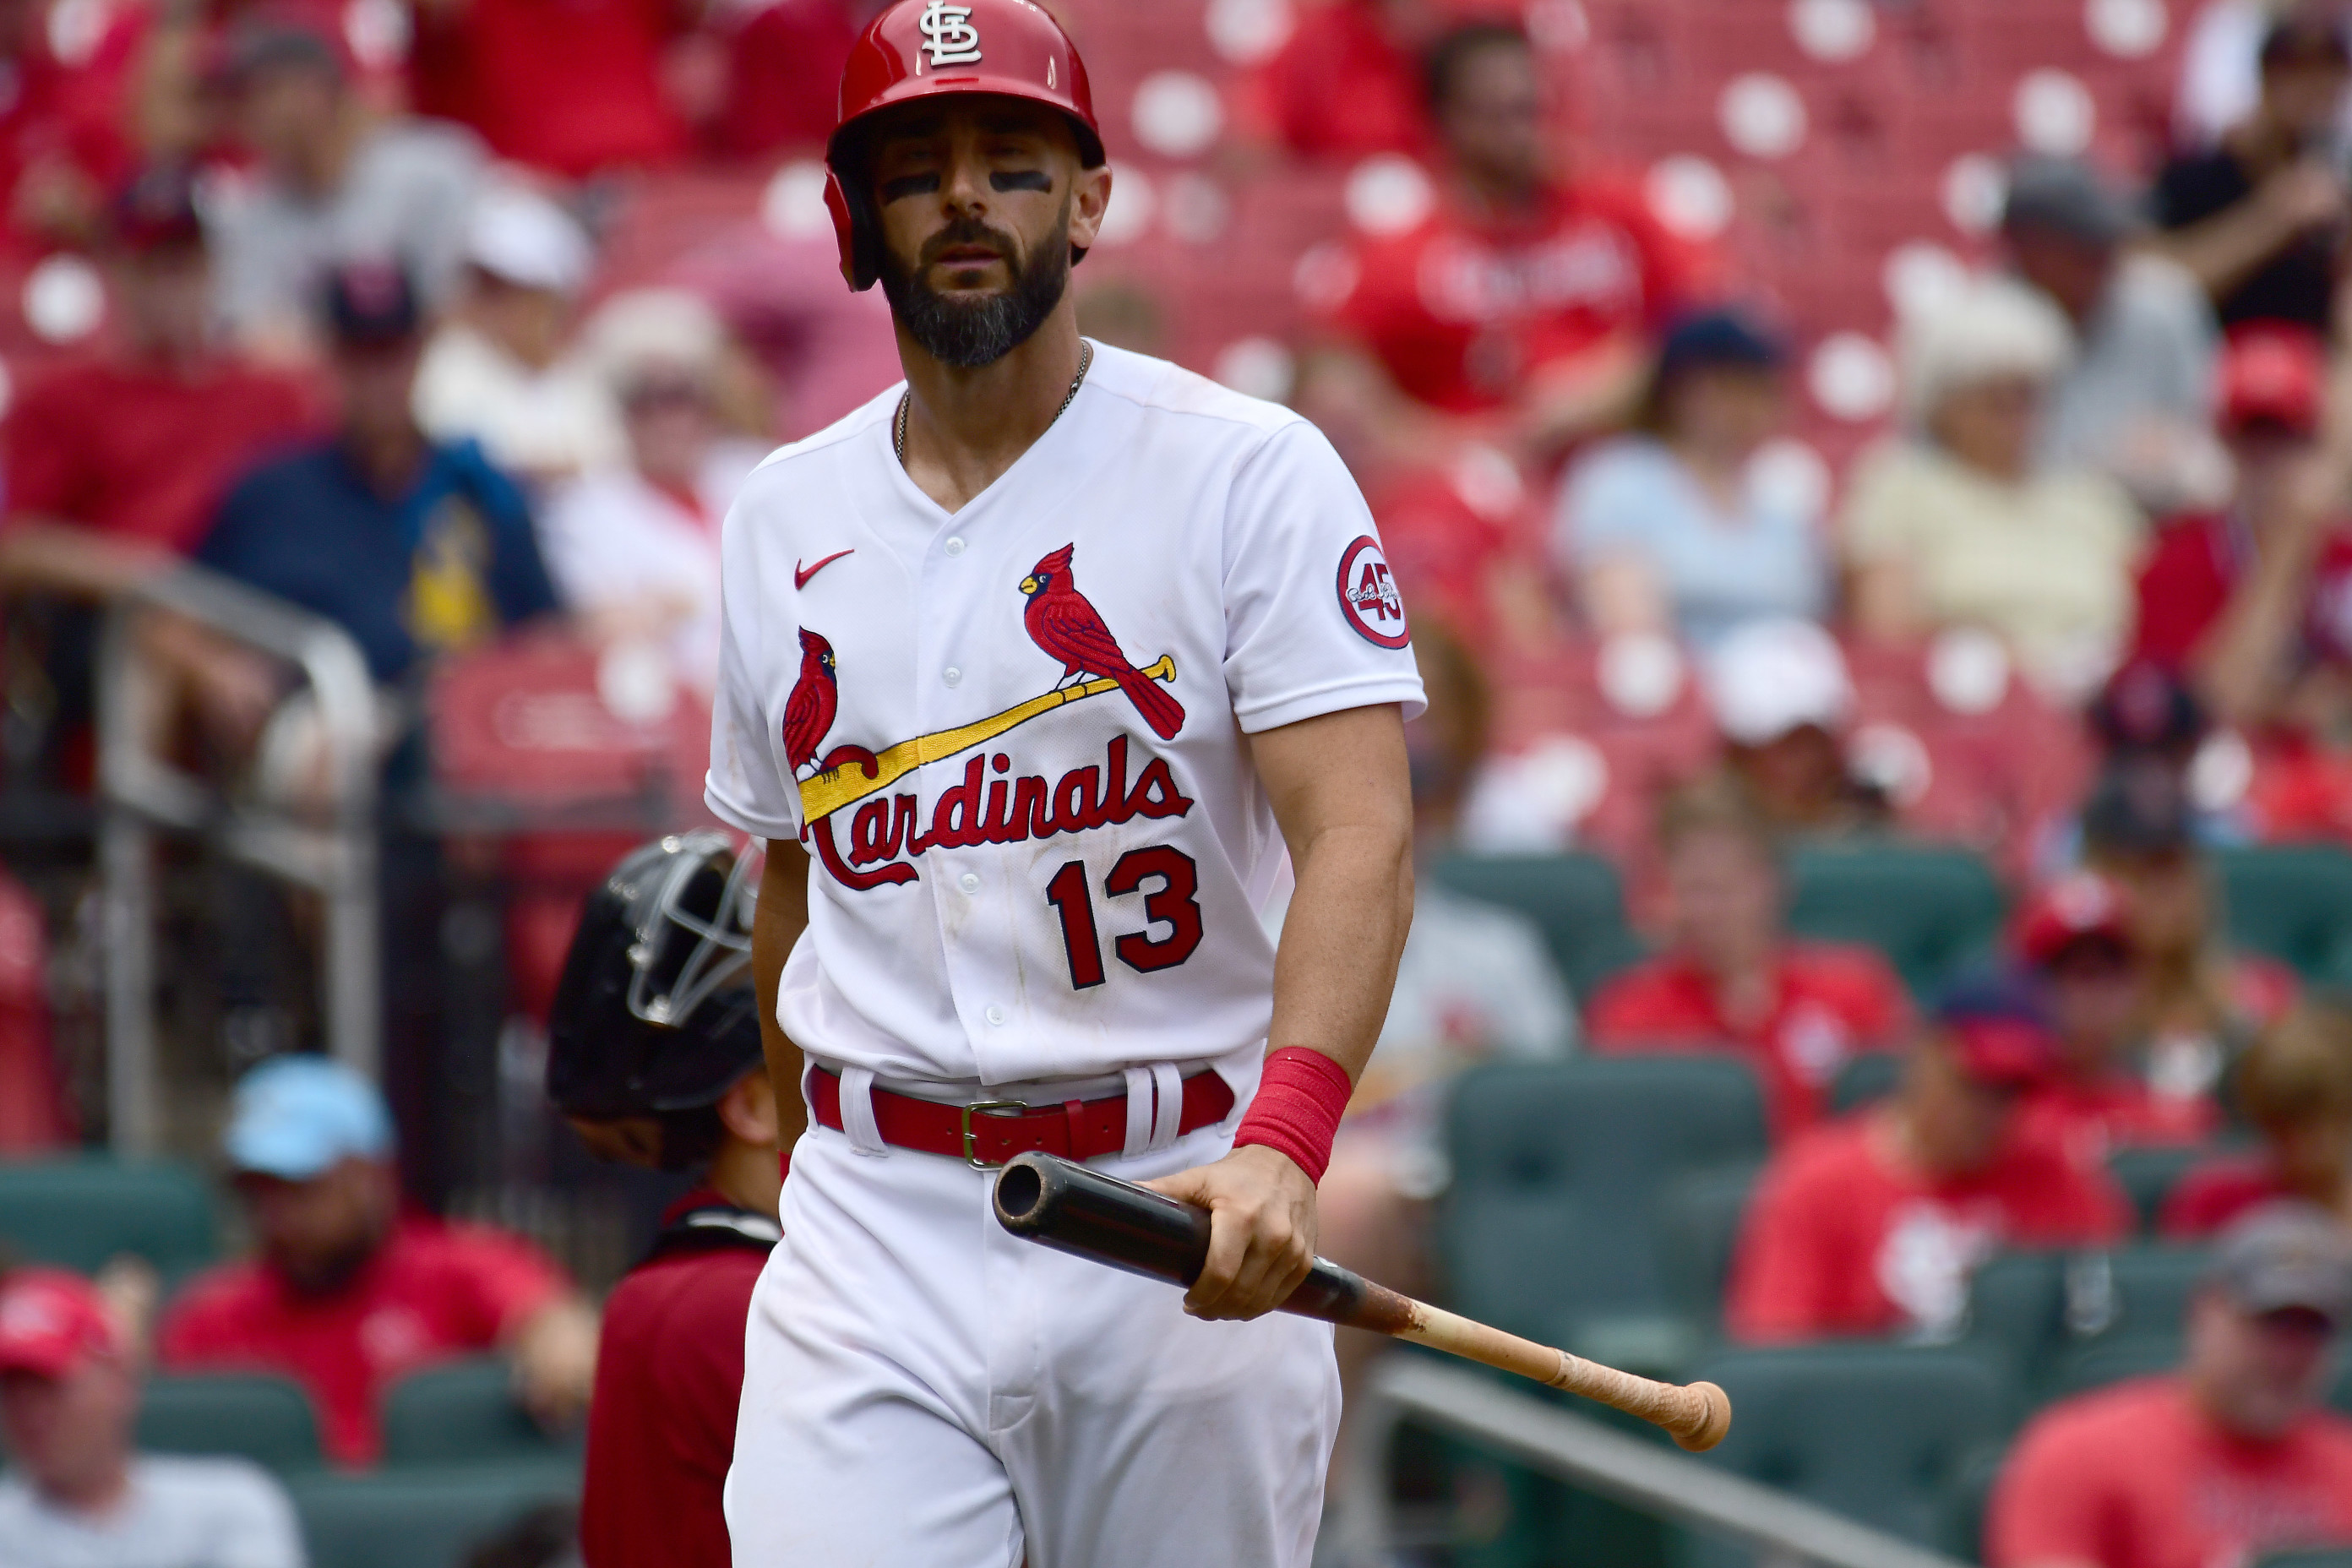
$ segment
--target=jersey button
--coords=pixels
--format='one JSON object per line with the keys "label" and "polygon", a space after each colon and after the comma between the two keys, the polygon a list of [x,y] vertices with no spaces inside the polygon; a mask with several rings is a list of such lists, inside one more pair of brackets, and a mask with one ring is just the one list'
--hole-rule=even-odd
{"label": "jersey button", "polygon": [[976,873],[967,872],[962,874],[959,879],[959,884],[963,891],[968,894],[976,894],[981,888],[981,879]]}
{"label": "jersey button", "polygon": [[984,1017],[991,1026],[1002,1026],[1006,1018],[1003,1006],[992,1005],[985,1010]]}
{"label": "jersey button", "polygon": [[965,542],[960,537],[952,537],[946,541],[943,547],[946,554],[950,557],[960,556],[965,551]]}
{"label": "jersey button", "polygon": [[948,687],[954,688],[960,684],[962,673],[959,667],[948,667],[943,672],[943,680]]}

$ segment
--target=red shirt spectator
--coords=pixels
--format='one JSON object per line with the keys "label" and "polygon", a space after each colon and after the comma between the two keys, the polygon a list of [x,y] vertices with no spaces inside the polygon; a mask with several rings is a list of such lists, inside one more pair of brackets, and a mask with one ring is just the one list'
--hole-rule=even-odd
{"label": "red shirt spectator", "polygon": [[1631,339],[1646,339],[1698,295],[1706,268],[1702,255],[1660,226],[1635,190],[1596,179],[1547,187],[1519,212],[1483,214],[1454,195],[1440,195],[1427,217],[1394,237],[1360,237],[1318,306],[1327,322],[1375,353],[1400,390],[1447,414],[1478,414],[1507,407],[1527,395],[1538,374]]}
{"label": "red shirt spectator", "polygon": [[1994,1568],[2052,1568],[2060,1563],[2107,1568],[2201,1568],[2248,1563],[2273,1551],[2352,1544],[2352,1422],[2321,1409],[2334,1342],[2352,1305],[2352,1248],[2339,1225],[2309,1205],[2283,1205],[2245,1219],[2223,1237],[2188,1311],[2185,1357],[2177,1375],[2137,1381],[2069,1400],[2044,1413],[2019,1439],[1990,1500],[1985,1561]]}
{"label": "red shirt spectator", "polygon": [[679,29],[679,8],[668,0],[465,0],[453,6],[420,5],[411,69],[416,111],[471,125],[499,155],[566,176],[580,178],[610,167],[671,163],[685,154],[688,140],[684,122],[665,94],[661,72],[665,49]]}
{"label": "red shirt spectator", "polygon": [[582,1551],[589,1568],[649,1568],[653,1563],[724,1568],[732,1561],[721,1507],[744,1372],[744,1338],[752,1291],[778,1233],[774,1220],[738,1207],[706,1185],[672,1206],[655,1256],[626,1277],[607,1299],[590,1422],[586,1474],[593,1479],[583,1496]]}
{"label": "red shirt spectator", "polygon": [[728,65],[727,96],[707,135],[715,152],[726,156],[751,159],[783,148],[820,148],[833,130],[838,82],[856,32],[841,0],[772,0],[746,13],[724,9],[720,19]]}
{"label": "red shirt spectator", "polygon": [[305,1385],[319,1411],[324,1451],[342,1466],[366,1466],[380,1457],[379,1406],[386,1388],[404,1374],[440,1360],[499,1349],[513,1352],[521,1398],[541,1415],[560,1415],[585,1401],[593,1365],[595,1327],[556,1265],[528,1241],[486,1228],[397,1215],[390,1116],[374,1087],[337,1062],[295,1054],[268,1059],[237,1083],[224,1146],[260,1247],[257,1258],[212,1269],[191,1284],[167,1312],[157,1339],[161,1362],[171,1370],[243,1369],[281,1372]]}
{"label": "red shirt spectator", "polygon": [[200,539],[228,484],[250,460],[308,432],[315,415],[303,383],[222,358],[206,342],[210,272],[186,176],[161,169],[140,177],[117,204],[113,282],[126,342],[121,351],[63,363],[23,387],[0,435],[6,510],[12,526],[68,524],[98,553],[113,544],[184,554]]}
{"label": "red shirt spectator", "polygon": [[2074,1161],[2059,1144],[2026,1135],[2016,1111],[2024,1094],[2049,1073],[2055,1048],[2029,994],[1990,986],[1949,997],[1914,1051],[1897,1097],[1877,1110],[1807,1133],[1769,1164],[1745,1222],[1726,1317],[1732,1335],[1753,1342],[1952,1329],[1959,1322],[1973,1269],[2003,1247],[2095,1245],[2125,1234],[2128,1205],[2104,1173]]}
{"label": "red shirt spectator", "polygon": [[1964,1304],[1966,1285],[1976,1266],[2004,1247],[2092,1245],[2115,1240],[2128,1228],[2122,1200],[2102,1176],[2085,1170],[2053,1142],[2020,1138],[1981,1169],[1939,1179],[1921,1170],[1902,1152],[1885,1116],[1874,1113],[1811,1131],[1769,1166],[1746,1226],[1728,1311],[1732,1333],[1744,1341],[1767,1342],[1894,1331],[1923,1323],[1943,1323]]}
{"label": "red shirt spectator", "polygon": [[[2315,496],[2306,477],[2321,447],[2329,374],[2325,342],[2316,332],[2268,321],[2235,331],[2221,358],[2220,426],[2233,461],[2237,490],[2224,511],[2177,520],[2161,531],[2139,576],[2138,655],[2180,672],[2222,721],[2282,742],[2339,729],[2347,714],[2340,671],[2352,661],[2352,531],[2335,499]],[[2305,678],[2323,666],[2330,675],[2316,682]]]}
{"label": "red shirt spectator", "polygon": [[1295,153],[1309,157],[1355,158],[1380,153],[1425,153],[1433,141],[1423,72],[1407,38],[1402,37],[1381,0],[1339,0],[1299,9],[1295,28],[1276,52],[1252,70],[1239,87],[1243,117]]}
{"label": "red shirt spectator", "polygon": [[175,1303],[164,1321],[158,1349],[164,1366],[174,1371],[237,1368],[280,1371],[302,1384],[319,1407],[323,1449],[336,1464],[365,1467],[381,1458],[380,1405],[383,1393],[403,1375],[437,1361],[496,1350],[531,1316],[566,1293],[568,1286],[558,1267],[530,1243],[487,1228],[405,1217],[350,1280],[326,1295],[307,1294],[262,1261],[227,1265],[196,1279]]}
{"label": "red shirt spectator", "polygon": [[1997,1568],[2064,1563],[2111,1568],[2198,1568],[2249,1561],[2264,1549],[2352,1539],[2352,1423],[2328,1413],[2311,1413],[2282,1437],[2250,1441],[2220,1427],[2197,1408],[2177,1378],[2141,1379],[2064,1403],[2041,1416],[2025,1433],[1994,1500],[1987,1560]]}
{"label": "red shirt spectator", "polygon": [[2061,1141],[2080,1161],[2099,1162],[2118,1146],[2200,1143],[2220,1125],[2221,1114],[2206,1082],[2174,1083],[2134,1058],[2146,977],[2122,891],[2113,881],[2094,872],[2077,872],[2037,889],[2021,911],[2012,941],[2018,956],[2042,988],[2059,1042],[2059,1060],[2051,1079],[2031,1097],[2024,1114],[2030,1130]]}
{"label": "red shirt spectator", "polygon": [[1763,1079],[1777,1142],[1817,1123],[1828,1112],[1830,1088],[1840,1068],[1857,1051],[1885,1049],[1900,1039],[1908,1025],[1908,1003],[1900,981],[1883,957],[1871,949],[1790,942],[1780,949],[1770,965],[1767,1006],[1738,1021],[1728,1015],[1714,978],[1689,957],[1671,953],[1654,958],[1611,980],[1588,1006],[1585,1027],[1592,1049],[1604,1052],[1713,1047],[1736,1049],[1750,1058]]}
{"label": "red shirt spectator", "polygon": [[2272,1202],[2295,1197],[2296,1192],[2270,1156],[2261,1153],[2221,1154],[2192,1168],[2180,1178],[2165,1198],[2158,1218],[2159,1233],[2171,1241],[2196,1241],[2219,1232],[2241,1215]]}
{"label": "red shirt spectator", "polygon": [[11,515],[72,522],[116,538],[184,553],[198,541],[230,481],[255,458],[310,431],[314,412],[300,383],[285,375],[213,360],[176,364],[133,357],[105,356],[64,364],[26,386],[5,426],[5,495]]}
{"label": "red shirt spectator", "polygon": [[1607,983],[1587,1007],[1585,1025],[1594,1050],[1727,1049],[1748,1058],[1760,1076],[1776,1142],[1784,1141],[1827,1113],[1829,1087],[1854,1051],[1885,1048],[1907,1033],[1910,1011],[1901,983],[1881,956],[1869,950],[1793,942],[1783,928],[1784,900],[1771,834],[1748,792],[1720,779],[1685,788],[1667,798],[1658,814],[1666,896],[1666,951]]}
{"label": "red shirt spectator", "polygon": [[2265,1144],[2259,1152],[2221,1154],[2187,1173],[2168,1196],[2159,1216],[2159,1229],[2170,1239],[2198,1239],[2217,1232],[2245,1212],[2283,1197],[2312,1203],[2352,1220],[2352,1016],[2333,1005],[2305,1002],[2267,1028],[2241,1057],[2235,1070],[2237,1102]]}
{"label": "red shirt spectator", "polygon": [[145,5],[126,4],[73,6],[26,0],[9,9],[8,36],[0,37],[11,88],[0,121],[0,205],[10,228],[35,246],[88,238],[87,227],[99,222],[104,196],[130,175],[132,167],[131,85],[151,32],[153,13]]}
{"label": "red shirt spectator", "polygon": [[[2242,515],[2213,512],[2177,519],[2164,525],[2142,567],[2138,582],[2138,623],[2135,655],[2174,668],[2187,668],[2256,562],[2256,539]],[[2313,657],[2332,663],[2352,663],[2352,531],[2339,526],[2327,534],[2308,567],[2308,593],[2300,630],[2304,647]]]}
{"label": "red shirt spectator", "polygon": [[[1707,269],[1702,250],[1669,234],[1633,190],[1605,180],[1561,175],[1547,78],[1525,33],[1509,25],[1474,22],[1453,29],[1432,47],[1426,64],[1433,119],[1443,144],[1432,185],[1401,171],[1349,191],[1360,231],[1350,248],[1319,258],[1301,273],[1301,289],[1331,342],[1303,362],[1297,395],[1305,405],[1359,401],[1376,446],[1400,465],[1470,439],[1504,447],[1512,458],[1548,468],[1577,442],[1632,419],[1651,372],[1657,328],[1696,299]],[[1433,414],[1467,422],[1448,430]]]}

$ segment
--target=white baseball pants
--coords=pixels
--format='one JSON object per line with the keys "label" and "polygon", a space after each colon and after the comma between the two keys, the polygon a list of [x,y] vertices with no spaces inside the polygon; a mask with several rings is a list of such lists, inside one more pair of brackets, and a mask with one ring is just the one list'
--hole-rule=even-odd
{"label": "white baseball pants", "polygon": [[[725,1506],[737,1568],[1307,1568],[1340,1405],[1329,1327],[1277,1313],[1247,1324],[1191,1320],[1175,1288],[1048,1250],[1004,1233],[989,1207],[994,1173],[921,1152],[856,1152],[843,1134],[814,1126],[796,1145],[783,1200],[783,1236],[758,1283],[747,1328],[746,1373]],[[1129,1180],[1148,1180],[1208,1162],[1226,1152],[1231,1126],[1203,1128],[1158,1152],[1097,1163]]]}

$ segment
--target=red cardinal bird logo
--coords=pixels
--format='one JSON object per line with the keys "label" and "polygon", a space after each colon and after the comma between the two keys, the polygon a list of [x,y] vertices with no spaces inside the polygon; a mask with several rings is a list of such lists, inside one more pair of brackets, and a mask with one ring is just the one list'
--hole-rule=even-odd
{"label": "red cardinal bird logo", "polygon": [[803,652],[799,677],[790,695],[782,726],[788,763],[796,775],[814,761],[820,746],[835,721],[838,702],[835,653],[827,638],[803,628],[798,634]]}
{"label": "red cardinal bird logo", "polygon": [[1162,741],[1174,738],[1184,720],[1184,709],[1150,678],[1131,665],[1093,605],[1076,587],[1070,572],[1074,545],[1066,544],[1043,557],[1019,586],[1027,600],[1024,616],[1024,627],[1039,648],[1065,664],[1063,685],[1084,674],[1115,680],[1143,720]]}

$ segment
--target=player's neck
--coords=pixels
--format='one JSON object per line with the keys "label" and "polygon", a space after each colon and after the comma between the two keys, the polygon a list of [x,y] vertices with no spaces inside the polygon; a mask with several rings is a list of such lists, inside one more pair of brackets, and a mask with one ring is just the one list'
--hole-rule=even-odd
{"label": "player's neck", "polygon": [[1080,342],[1073,306],[1066,297],[1030,338],[991,365],[970,369],[947,365],[922,351],[900,327],[898,337],[910,394],[907,413],[905,451],[907,472],[918,486],[947,512],[957,512],[995,481],[1051,426],[1068,395],[1080,362]]}

